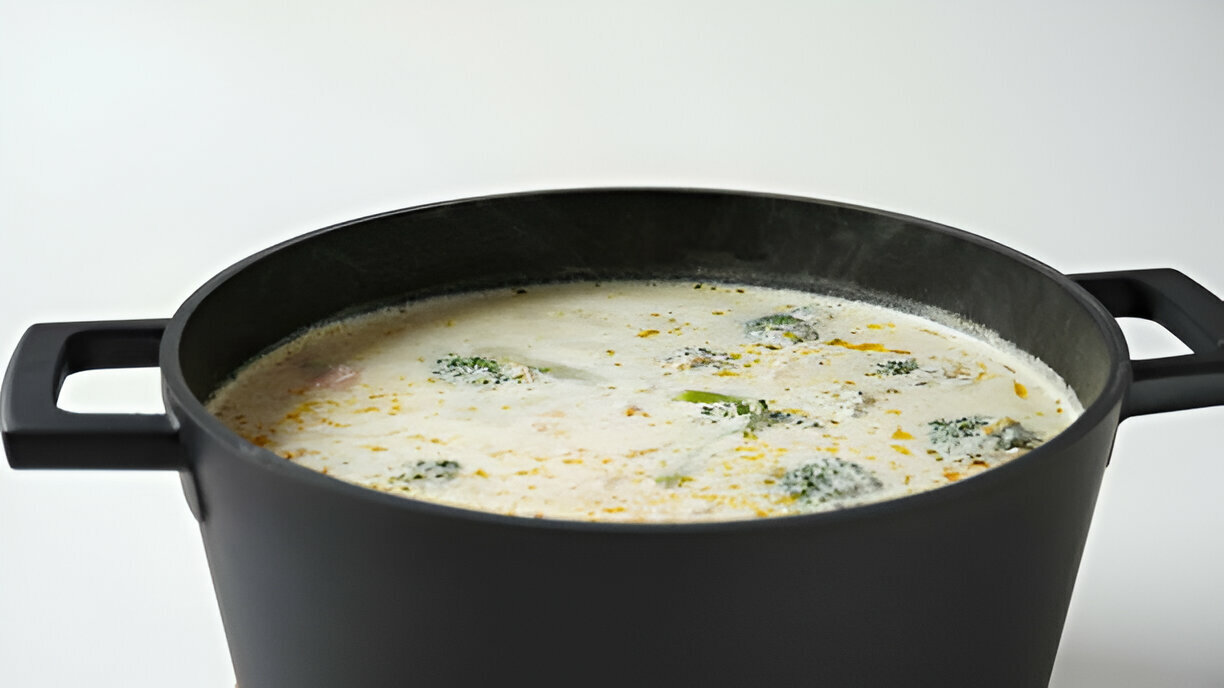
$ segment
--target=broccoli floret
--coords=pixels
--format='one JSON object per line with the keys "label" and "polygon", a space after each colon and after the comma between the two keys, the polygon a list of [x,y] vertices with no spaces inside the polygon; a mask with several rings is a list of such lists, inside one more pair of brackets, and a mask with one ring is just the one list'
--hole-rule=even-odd
{"label": "broccoli floret", "polygon": [[716,368],[725,368],[732,365],[733,358],[730,354],[712,351],[703,347],[687,347],[663,359],[663,363],[679,370],[693,368],[709,367]]}
{"label": "broccoli floret", "polygon": [[430,461],[420,460],[403,473],[390,479],[405,482],[429,480],[444,481],[450,480],[456,477],[461,467],[458,462],[451,460]]}
{"label": "broccoli floret", "polygon": [[725,419],[732,418],[743,415],[751,415],[751,411],[746,409],[745,402],[715,402],[702,405],[701,414],[714,419]]}
{"label": "broccoli floret", "polygon": [[1020,423],[1009,418],[1004,418],[987,429],[991,437],[995,438],[997,448],[1004,451],[1015,449],[1031,449],[1040,444],[1041,440],[1037,434],[1027,429]]}
{"label": "broccoli floret", "polygon": [[437,360],[436,373],[455,376],[479,377],[484,380],[497,379],[502,376],[500,365],[495,360],[477,356],[463,357],[452,354],[447,358]]}
{"label": "broccoli floret", "polygon": [[750,321],[745,324],[745,331],[752,338],[769,343],[778,344],[797,343],[817,338],[819,334],[813,324],[790,313],[781,313],[764,316]]}
{"label": "broccoli floret", "polygon": [[773,314],[755,319],[748,324],[751,329],[770,330],[782,330],[802,324],[804,324],[802,320],[790,314]]}
{"label": "broccoli floret", "polygon": [[808,504],[820,504],[835,500],[856,498],[882,489],[883,483],[870,471],[859,464],[834,457],[822,457],[785,473],[779,483],[786,494]]}
{"label": "broccoli floret", "polygon": [[447,358],[437,359],[434,372],[449,379],[474,384],[499,384],[507,382],[532,382],[540,370],[514,362],[500,362],[490,358],[479,356],[466,357],[448,353]]}
{"label": "broccoli floret", "polygon": [[938,419],[929,423],[929,436],[932,443],[945,445],[954,443],[958,440],[975,436],[982,435],[982,430],[989,422],[986,418],[979,416],[971,416],[952,420]]}
{"label": "broccoli floret", "polygon": [[918,370],[919,366],[917,360],[913,358],[908,359],[892,360],[876,364],[876,371],[871,375],[886,376],[895,376],[908,374]]}
{"label": "broccoli floret", "polygon": [[1018,422],[1010,418],[993,420],[980,416],[972,416],[951,420],[942,419],[929,422],[929,436],[932,443],[957,458],[956,455],[978,456],[993,451],[1007,451],[1015,449],[1031,449],[1040,444],[1041,438]]}

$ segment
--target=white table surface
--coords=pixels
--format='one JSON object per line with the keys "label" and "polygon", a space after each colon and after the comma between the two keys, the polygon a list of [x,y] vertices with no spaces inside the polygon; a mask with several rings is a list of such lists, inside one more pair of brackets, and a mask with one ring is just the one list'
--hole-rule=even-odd
{"label": "white table surface", "polygon": [[[270,244],[334,222],[424,202],[513,190],[616,184],[743,188],[846,200],[944,222],[1011,245],[1065,272],[1171,266],[1224,295],[1224,8],[1220,2],[837,3],[575,2],[484,3],[43,1],[0,0],[0,358],[8,354],[31,322],[169,316],[189,293],[223,267]],[[198,534],[174,474],[91,471],[13,471],[0,461],[0,686],[224,687],[235,683]],[[1224,458],[1221,447],[1224,407],[1132,419],[1124,422],[1100,497],[1051,685],[1060,688],[1224,686]],[[156,376],[73,381],[64,403],[93,410],[157,410]],[[1164,351],[1159,337],[1127,327],[1138,354]]]}

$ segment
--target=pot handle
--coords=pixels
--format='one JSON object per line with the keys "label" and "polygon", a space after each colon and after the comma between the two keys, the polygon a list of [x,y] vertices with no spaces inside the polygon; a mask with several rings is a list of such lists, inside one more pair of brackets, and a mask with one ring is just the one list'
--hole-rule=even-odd
{"label": "pot handle", "polygon": [[1195,353],[1185,355],[1132,361],[1133,381],[1122,410],[1124,417],[1224,404],[1224,302],[1194,280],[1174,269],[1150,269],[1073,275],[1069,276],[1097,299],[1115,317],[1135,317],[1151,320],[1165,327]]}
{"label": "pot handle", "polygon": [[67,376],[84,370],[118,368],[149,367],[157,366],[159,344],[168,320],[158,320],[46,323],[31,326],[20,341],[8,367],[0,394],[0,430],[8,460],[12,468],[82,468],[186,470],[187,466],[173,419],[165,414],[84,414],[65,411],[57,406],[58,395]]}

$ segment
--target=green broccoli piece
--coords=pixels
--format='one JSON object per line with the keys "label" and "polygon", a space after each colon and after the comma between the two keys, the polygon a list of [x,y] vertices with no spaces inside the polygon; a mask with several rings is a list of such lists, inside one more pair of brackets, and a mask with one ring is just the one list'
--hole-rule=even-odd
{"label": "green broccoli piece", "polygon": [[430,480],[447,481],[456,477],[461,467],[458,462],[451,460],[430,461],[420,460],[403,473],[390,479],[405,482]]}
{"label": "green broccoli piece", "polygon": [[1010,417],[994,420],[981,416],[970,416],[953,420],[939,419],[929,423],[929,435],[931,442],[953,456],[960,454],[960,458],[980,456],[993,450],[1006,451],[1017,449],[1032,449],[1042,442],[1041,437]]}
{"label": "green broccoli piece", "polygon": [[1006,418],[992,426],[990,435],[996,439],[996,445],[998,449],[1005,451],[1013,449],[1031,449],[1040,444],[1041,438],[1035,433],[1027,429],[1020,423],[1009,418]]}
{"label": "green broccoli piece", "polygon": [[823,457],[786,472],[778,483],[787,495],[807,504],[822,504],[830,501],[857,498],[882,489],[883,483],[870,471],[857,463],[834,457]]}
{"label": "green broccoli piece", "polygon": [[745,410],[744,402],[715,402],[717,403],[704,404],[701,410],[702,415],[718,420],[732,418],[743,415],[748,415],[751,423],[751,411]]}
{"label": "green broccoli piece", "polygon": [[911,359],[891,360],[876,364],[876,371],[871,375],[886,376],[895,376],[908,374],[918,370],[919,366],[916,359],[910,358]]}
{"label": "green broccoli piece", "polygon": [[804,324],[802,320],[790,314],[773,314],[758,318],[750,322],[748,326],[753,329],[768,330],[780,330]]}
{"label": "green broccoli piece", "polygon": [[449,358],[440,359],[436,362],[438,366],[436,370],[439,374],[478,376],[487,379],[501,377],[501,366],[494,360],[478,356],[464,357],[451,354]]}
{"label": "green broccoli piece", "polygon": [[813,324],[792,314],[780,313],[760,317],[745,323],[745,331],[750,337],[769,343],[779,344],[796,343],[818,338],[819,334]]}
{"label": "green broccoli piece", "polygon": [[461,356],[449,353],[446,358],[438,359],[435,363],[434,373],[450,379],[475,384],[499,384],[507,382],[531,382],[541,370],[513,362],[502,362],[482,356]]}
{"label": "green broccoli piece", "polygon": [[990,422],[982,416],[970,416],[953,420],[939,419],[929,422],[929,436],[932,443],[938,445],[947,445],[954,444],[963,439],[984,434],[981,430]]}

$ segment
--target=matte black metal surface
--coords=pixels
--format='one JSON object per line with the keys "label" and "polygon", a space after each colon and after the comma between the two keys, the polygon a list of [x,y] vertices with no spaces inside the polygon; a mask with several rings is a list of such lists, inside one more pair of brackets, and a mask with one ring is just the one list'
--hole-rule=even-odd
{"label": "matte black metal surface", "polygon": [[57,397],[65,379],[74,372],[104,368],[152,367],[158,365],[158,346],[167,320],[135,320],[129,321],[46,323],[30,326],[18,345],[7,370],[0,399],[4,446],[10,465],[16,468],[80,468],[183,469],[186,465],[173,421],[163,414],[76,414],[57,408]]}
{"label": "matte black metal surface", "polygon": [[[231,270],[205,288],[209,298],[194,298],[180,358],[185,378],[197,396],[205,396],[245,360],[308,324],[375,303],[464,288],[546,280],[623,277],[687,277],[737,280],[873,297],[892,296],[939,307],[988,326],[1044,360],[1065,376],[1082,398],[1095,398],[1108,376],[1110,357],[1082,305],[1052,278],[1058,273],[1003,247],[935,224],[867,209],[778,196],[671,190],[599,190],[514,195],[443,204],[369,218],[287,243]],[[193,346],[195,330],[227,329],[226,347]],[[234,314],[248,308],[246,319]]]}
{"label": "matte black metal surface", "polygon": [[1124,417],[1224,404],[1224,302],[1182,273],[1171,269],[1153,269],[1077,275],[1072,277],[1097,299],[1116,317],[1134,317],[1148,319],[1161,324],[1192,350],[1193,354],[1135,361],[1131,362],[1133,379],[1124,408]]}
{"label": "matte black metal surface", "polygon": [[[83,417],[55,416],[37,445],[7,447],[13,465],[99,465],[89,451],[122,450],[105,465],[183,468],[184,491],[201,527],[236,673],[242,688],[525,685],[610,687],[631,685],[1044,686],[1048,681],[1097,492],[1133,373],[1120,332],[1107,310],[1058,272],[992,242],[920,220],[835,203],[735,192],[625,189],[524,194],[446,203],[369,218],[290,241],[229,268],[190,298],[166,328],[159,353],[168,415],[144,430],[123,416],[109,429]],[[816,290],[852,297],[932,305],[993,329],[1052,366],[1073,387],[1088,410],[1068,430],[1014,462],[932,492],[838,512],[725,524],[651,525],[582,523],[514,518],[421,503],[357,487],[287,462],[238,438],[203,410],[202,401],[243,362],[317,321],[407,297],[512,283],[637,277],[716,279]],[[1080,278],[1116,314],[1155,318],[1192,343],[1198,358],[1168,362],[1169,369],[1139,365],[1126,410],[1130,414],[1222,402],[1211,345],[1220,346],[1220,301],[1182,278],[1119,273]],[[101,323],[40,326],[15,354],[3,390],[6,440],[54,407],[54,389],[74,365],[60,353],[74,336],[85,345],[68,359],[100,366],[148,364],[163,324]]]}
{"label": "matte black metal surface", "polygon": [[668,686],[828,685],[833,686],[1041,686],[1047,684],[1113,428],[1107,421],[1071,445],[1011,470],[1007,480],[902,508],[831,518],[798,517],[744,527],[550,528],[495,519],[473,519],[353,500],[317,485],[297,485],[224,454],[200,456],[199,480],[209,499],[209,516],[202,526],[237,674],[242,686]]}
{"label": "matte black metal surface", "polygon": [[995,245],[930,223],[849,207],[778,197],[701,192],[630,190],[511,196],[448,204],[372,218],[290,243],[233,268],[193,297],[176,318],[166,353],[176,356],[192,395],[167,402],[198,419],[198,401],[248,359],[308,324],[368,304],[471,287],[574,278],[675,277],[734,280],[936,305],[991,327],[1049,363],[1095,408],[1094,418],[1017,462],[932,493],[838,513],[737,524],[681,526],[545,523],[421,504],[343,484],[241,444],[209,418],[183,427],[206,514],[202,528],[237,674],[244,688],[327,686],[649,685],[1038,686],[1047,684],[1095,498],[1114,433],[1127,371],[1120,337],[1110,339],[1112,321],[1052,270]]}

